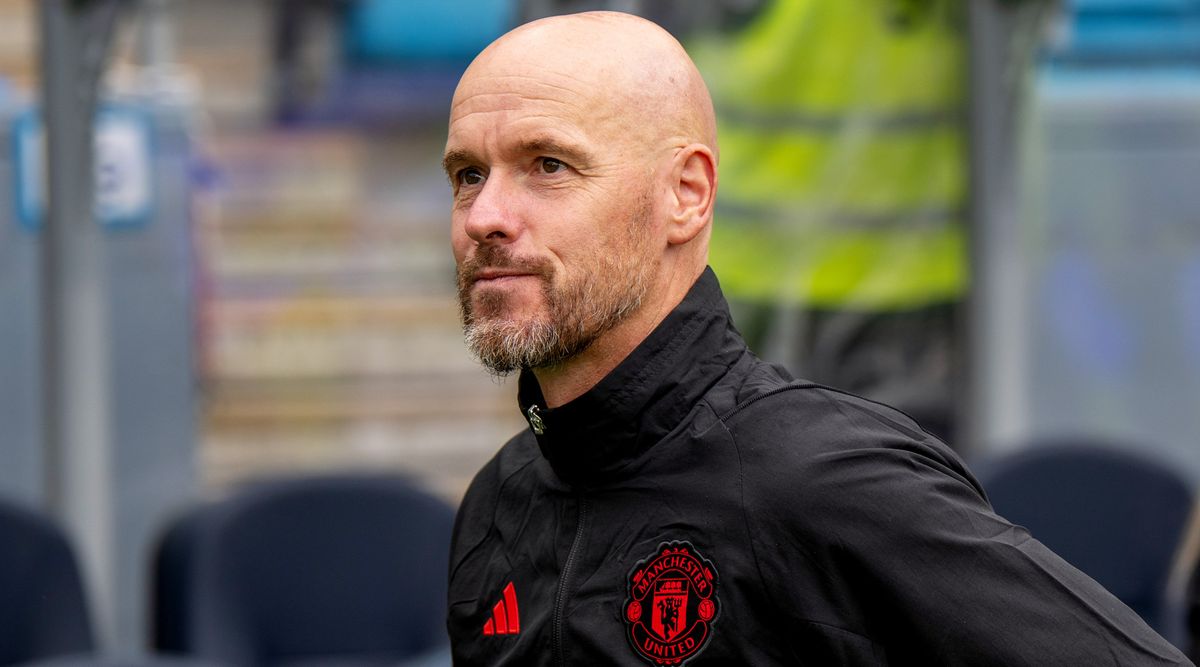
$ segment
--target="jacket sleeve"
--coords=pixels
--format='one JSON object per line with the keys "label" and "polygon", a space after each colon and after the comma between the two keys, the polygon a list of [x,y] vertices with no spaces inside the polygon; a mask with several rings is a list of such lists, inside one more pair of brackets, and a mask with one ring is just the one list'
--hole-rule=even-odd
{"label": "jacket sleeve", "polygon": [[[919,431],[899,413],[838,399],[818,415],[784,417],[773,435],[755,427],[755,436],[774,435],[777,440],[749,447],[774,465],[756,467],[746,477],[747,518],[753,534],[765,536],[755,549],[761,576],[768,581],[781,615],[798,625],[828,624],[870,639],[891,662],[952,665],[1165,665],[1192,664],[1115,597],[1046,548],[1024,529],[996,516],[972,477],[948,448]],[[814,591],[833,603],[827,609],[812,602]],[[801,573],[816,573],[809,583]]]}

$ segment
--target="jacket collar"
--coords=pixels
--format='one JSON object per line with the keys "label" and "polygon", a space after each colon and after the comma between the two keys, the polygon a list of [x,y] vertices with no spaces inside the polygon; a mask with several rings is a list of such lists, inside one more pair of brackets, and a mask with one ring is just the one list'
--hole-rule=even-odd
{"label": "jacket collar", "polygon": [[728,308],[713,271],[707,268],[682,301],[630,355],[588,392],[560,407],[548,410],[536,378],[528,369],[520,373],[518,402],[543,454],[558,477],[572,486],[590,486],[610,479],[678,426],[712,385],[721,378],[746,349],[738,333],[732,328]]}

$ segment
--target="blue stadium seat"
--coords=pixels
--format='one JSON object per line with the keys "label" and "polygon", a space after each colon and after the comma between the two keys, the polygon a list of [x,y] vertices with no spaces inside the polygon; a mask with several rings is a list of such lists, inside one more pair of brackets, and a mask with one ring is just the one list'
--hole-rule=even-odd
{"label": "blue stadium seat", "polygon": [[109,658],[93,656],[75,656],[24,663],[19,667],[228,667],[228,666],[205,661],[200,661],[184,658],[150,656],[139,658]]}
{"label": "blue stadium seat", "polygon": [[79,570],[74,553],[63,531],[48,518],[31,510],[5,502],[0,502],[0,664],[7,665],[57,655],[88,652],[93,646],[93,636]]}
{"label": "blue stadium seat", "polygon": [[1137,612],[1149,625],[1179,646],[1183,646],[1183,611],[1178,604],[1182,591],[1168,592],[1169,578],[1192,510],[1194,493],[1187,479],[1170,467],[1127,448],[1064,441],[1036,445],[975,467],[977,475],[998,514],[1028,529],[1031,534],[1080,570],[1090,576]]}
{"label": "blue stadium seat", "polygon": [[160,652],[184,654],[237,667],[298,665],[381,666],[443,654],[447,640],[444,627],[448,548],[454,513],[450,507],[399,477],[342,475],[266,482],[192,511],[173,524],[164,537],[156,557],[153,586],[154,645]]}

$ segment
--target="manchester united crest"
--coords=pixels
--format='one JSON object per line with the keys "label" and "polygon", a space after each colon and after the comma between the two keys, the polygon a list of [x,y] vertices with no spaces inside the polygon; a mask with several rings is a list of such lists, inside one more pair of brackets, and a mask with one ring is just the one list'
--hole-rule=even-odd
{"label": "manchester united crest", "polygon": [[708,642],[712,631],[711,627],[719,612],[719,602],[716,594],[717,572],[712,563],[700,555],[689,542],[676,541],[662,544],[657,551],[635,565],[628,579],[628,597],[624,606],[624,614],[630,642],[637,653],[653,665],[681,665],[698,654]]}

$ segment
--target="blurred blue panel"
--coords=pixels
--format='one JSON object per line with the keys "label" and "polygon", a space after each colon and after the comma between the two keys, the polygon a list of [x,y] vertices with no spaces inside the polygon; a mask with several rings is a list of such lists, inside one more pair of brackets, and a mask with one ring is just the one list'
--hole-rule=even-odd
{"label": "blurred blue panel", "polygon": [[1173,65],[1184,64],[1200,66],[1200,0],[1073,0],[1067,8],[1069,38],[1051,52],[1051,60],[1057,63],[1119,65]]}
{"label": "blurred blue panel", "polygon": [[512,27],[516,12],[514,0],[473,0],[469,3],[440,0],[361,0],[353,5],[349,11],[346,36],[347,54],[352,61],[385,64],[407,61],[434,60],[469,60],[494,39]]}
{"label": "blurred blue panel", "polygon": [[1200,0],[1071,0],[1069,3],[1073,12],[1123,12],[1127,13],[1150,12],[1179,12],[1194,11],[1200,8]]}
{"label": "blurred blue panel", "polygon": [[1080,16],[1076,22],[1072,50],[1080,55],[1089,54],[1100,55],[1106,53],[1134,58],[1153,56],[1167,58],[1173,55],[1180,58],[1200,58],[1200,13],[1193,17],[1173,17],[1169,19],[1140,16],[1098,17]]}

